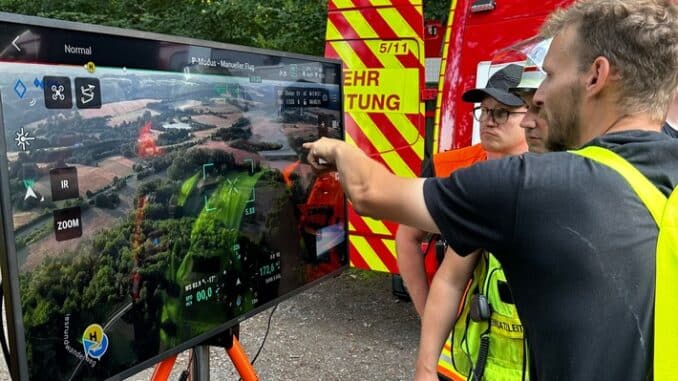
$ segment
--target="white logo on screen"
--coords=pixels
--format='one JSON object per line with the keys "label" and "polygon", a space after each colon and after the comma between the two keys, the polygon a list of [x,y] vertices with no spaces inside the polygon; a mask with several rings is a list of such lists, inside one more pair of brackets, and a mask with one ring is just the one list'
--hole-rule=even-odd
{"label": "white logo on screen", "polygon": [[97,87],[91,84],[88,84],[87,87],[81,86],[80,89],[83,96],[81,98],[81,103],[83,104],[87,104],[93,100],[94,98],[94,89]]}

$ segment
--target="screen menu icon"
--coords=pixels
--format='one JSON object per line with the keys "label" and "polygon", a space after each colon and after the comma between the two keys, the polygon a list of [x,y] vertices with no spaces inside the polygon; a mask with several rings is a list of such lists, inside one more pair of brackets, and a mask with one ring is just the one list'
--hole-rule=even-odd
{"label": "screen menu icon", "polygon": [[94,108],[101,108],[101,98],[100,83],[97,78],[75,78],[76,106],[81,109]]}
{"label": "screen menu icon", "polygon": [[35,138],[30,136],[30,134],[27,130],[26,132],[22,126],[19,131],[17,131],[15,135],[16,135],[14,139],[18,148],[19,148],[23,151],[26,151],[27,147],[31,145],[31,141],[35,140]]}
{"label": "screen menu icon", "polygon": [[24,96],[27,90],[26,86],[24,84],[20,79],[18,79],[15,84],[14,89],[15,92],[18,97],[22,99]]}
{"label": "screen menu icon", "polygon": [[57,241],[63,241],[77,238],[82,236],[81,209],[79,206],[53,211],[55,237]]}
{"label": "screen menu icon", "polygon": [[71,83],[69,77],[45,76],[43,78],[45,107],[49,109],[72,109],[72,102]]}
{"label": "screen menu icon", "polygon": [[74,167],[65,167],[63,168],[55,168],[50,171],[50,177],[52,197],[52,201],[57,201],[76,198],[79,196],[78,180],[77,175],[77,169]]}

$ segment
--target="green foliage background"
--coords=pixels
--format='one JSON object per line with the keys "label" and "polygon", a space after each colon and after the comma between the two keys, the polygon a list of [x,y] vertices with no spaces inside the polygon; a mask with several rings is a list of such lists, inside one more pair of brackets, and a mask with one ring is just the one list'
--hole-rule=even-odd
{"label": "green foliage background", "polygon": [[[0,11],[132,29],[211,40],[256,47],[315,55],[323,55],[328,0],[57,0],[0,0]],[[425,0],[424,5],[425,17],[441,20],[448,12],[449,0]]]}

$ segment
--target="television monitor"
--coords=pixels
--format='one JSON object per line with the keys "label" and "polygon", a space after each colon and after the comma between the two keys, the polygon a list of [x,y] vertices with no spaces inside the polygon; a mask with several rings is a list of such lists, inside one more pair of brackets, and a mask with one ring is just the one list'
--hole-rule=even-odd
{"label": "television monitor", "polygon": [[0,185],[3,228],[1,236],[2,277],[8,302],[8,320],[13,374],[21,380],[96,380],[124,378],[174,353],[199,344],[319,280],[348,266],[345,201],[336,173],[315,173],[307,162],[302,143],[324,136],[343,139],[341,65],[336,60],[229,45],[220,43],[2,13],[0,17],[0,148]]}

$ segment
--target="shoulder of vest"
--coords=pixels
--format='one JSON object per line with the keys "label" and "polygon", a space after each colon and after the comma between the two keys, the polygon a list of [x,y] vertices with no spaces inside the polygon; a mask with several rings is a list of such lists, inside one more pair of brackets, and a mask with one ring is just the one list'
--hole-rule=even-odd
{"label": "shoulder of vest", "polygon": [[447,176],[451,172],[459,168],[465,167],[479,161],[485,160],[488,156],[480,144],[477,144],[472,146],[462,148],[438,153],[433,156],[433,164],[436,175],[443,175]]}
{"label": "shoulder of vest", "polygon": [[439,160],[451,160],[458,161],[467,160],[473,158],[487,156],[484,150],[480,144],[475,144],[467,147],[441,152],[433,155],[434,159]]}

